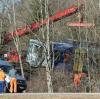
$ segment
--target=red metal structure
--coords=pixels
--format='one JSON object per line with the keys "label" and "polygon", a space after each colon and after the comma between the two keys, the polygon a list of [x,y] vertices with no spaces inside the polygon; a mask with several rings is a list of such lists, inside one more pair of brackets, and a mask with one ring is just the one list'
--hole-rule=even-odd
{"label": "red metal structure", "polygon": [[85,23],[81,22],[83,23],[77,22],[67,22],[66,24],[67,26],[78,27],[90,28],[91,26],[91,28],[95,26],[95,24],[89,23],[83,22]]}
{"label": "red metal structure", "polygon": [[45,20],[37,22],[38,23],[33,23],[30,25],[28,25],[16,30],[15,32],[8,33],[6,34],[4,39],[5,43],[7,43],[13,39],[13,35],[15,38],[16,35],[21,36],[22,36],[31,31],[32,30],[39,28],[43,25],[47,24],[48,23],[48,19],[51,21],[54,22],[59,20],[63,18],[64,17],[70,16],[71,15],[75,13],[81,8],[83,4],[80,4],[79,8],[77,5],[73,5],[66,9],[62,11],[60,11],[54,15],[49,17],[49,18]]}
{"label": "red metal structure", "polygon": [[[78,16],[79,19],[78,22],[69,22],[65,23],[65,25],[73,27],[80,27],[87,28],[91,28],[95,27],[95,24],[94,23],[90,23],[84,22],[84,14],[83,13],[79,13]],[[85,0],[76,0],[79,2],[84,5],[85,1],[84,3]],[[83,5],[83,7],[82,10],[84,7]]]}
{"label": "red metal structure", "polygon": [[[45,20],[37,22],[38,23],[33,23],[30,25],[28,25],[18,29],[14,32],[8,33],[6,34],[4,39],[5,43],[7,43],[11,41],[12,39],[13,41],[13,37],[20,36],[22,36],[26,34],[27,33],[28,33],[33,30],[36,29],[40,28],[42,25],[46,25],[48,23],[48,19],[49,19],[50,22],[54,22],[59,20],[65,17],[67,17],[75,13],[81,9],[83,5],[81,2],[80,6],[74,5],[70,6],[70,7],[65,9],[65,10],[57,12],[56,14],[55,12],[55,15],[49,17],[49,18]],[[8,54],[8,61],[18,63],[19,59],[19,57],[16,51],[15,54],[11,52],[9,53]]]}

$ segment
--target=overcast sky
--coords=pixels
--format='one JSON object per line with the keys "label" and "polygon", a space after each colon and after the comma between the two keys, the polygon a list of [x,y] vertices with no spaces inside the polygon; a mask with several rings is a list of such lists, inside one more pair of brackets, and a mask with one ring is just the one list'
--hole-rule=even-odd
{"label": "overcast sky", "polygon": [[[4,11],[2,10],[7,10],[7,9],[11,4],[13,0],[0,0],[0,12]],[[14,0],[16,4],[17,3],[21,1],[22,0]]]}

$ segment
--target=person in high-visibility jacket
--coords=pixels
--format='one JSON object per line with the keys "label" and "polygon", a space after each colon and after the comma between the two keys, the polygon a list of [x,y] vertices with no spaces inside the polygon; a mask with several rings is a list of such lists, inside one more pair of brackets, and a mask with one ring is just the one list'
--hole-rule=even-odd
{"label": "person in high-visibility jacket", "polygon": [[81,78],[81,74],[79,73],[75,73],[74,76],[74,86],[76,89],[80,86]]}
{"label": "person in high-visibility jacket", "polygon": [[16,72],[14,65],[13,67],[9,72],[9,76],[11,77],[10,82],[10,92],[13,93],[13,92],[16,93],[17,91],[17,85],[16,74],[17,70]]}
{"label": "person in high-visibility jacket", "polygon": [[5,84],[5,78],[6,76],[3,70],[0,68],[0,93],[3,93],[4,92]]}

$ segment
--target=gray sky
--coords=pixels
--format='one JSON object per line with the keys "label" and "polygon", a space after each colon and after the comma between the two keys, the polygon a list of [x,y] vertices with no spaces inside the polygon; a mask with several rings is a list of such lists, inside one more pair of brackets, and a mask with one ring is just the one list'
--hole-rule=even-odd
{"label": "gray sky", "polygon": [[[13,0],[0,0],[0,14],[3,10],[7,10],[7,8],[11,5],[12,1]],[[21,1],[22,0],[14,0],[16,4],[17,3]]]}

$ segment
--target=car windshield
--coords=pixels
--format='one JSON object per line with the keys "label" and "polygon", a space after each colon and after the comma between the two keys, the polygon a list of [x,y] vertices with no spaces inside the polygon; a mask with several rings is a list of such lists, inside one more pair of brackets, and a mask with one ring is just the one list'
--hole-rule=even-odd
{"label": "car windshield", "polygon": [[8,66],[0,66],[0,67],[5,73],[9,73],[10,67]]}

